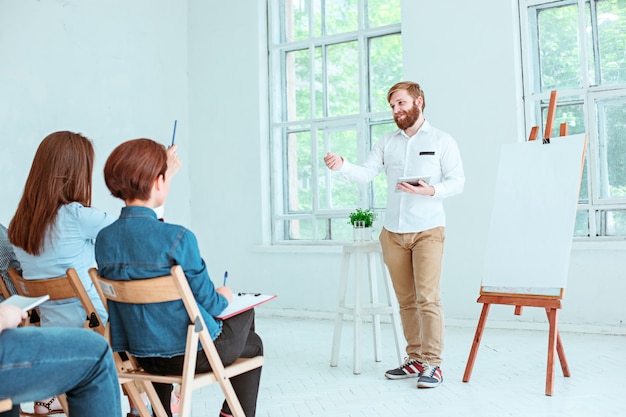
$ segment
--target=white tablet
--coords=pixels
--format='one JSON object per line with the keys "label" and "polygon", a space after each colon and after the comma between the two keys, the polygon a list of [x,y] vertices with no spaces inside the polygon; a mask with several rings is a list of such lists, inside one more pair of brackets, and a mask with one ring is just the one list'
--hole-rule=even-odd
{"label": "white tablet", "polygon": [[423,181],[429,184],[430,178],[430,176],[425,177],[417,176],[415,177],[399,177],[397,181],[396,186],[395,192],[402,192],[397,189],[397,185],[403,182],[409,183],[410,184],[414,186],[419,186],[418,180],[419,181]]}

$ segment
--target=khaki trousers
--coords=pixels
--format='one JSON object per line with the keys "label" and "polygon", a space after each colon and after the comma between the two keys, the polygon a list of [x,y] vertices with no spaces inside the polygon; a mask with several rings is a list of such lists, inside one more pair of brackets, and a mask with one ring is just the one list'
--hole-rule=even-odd
{"label": "khaki trousers", "polygon": [[444,342],[444,319],[440,296],[440,280],[445,236],[444,227],[438,227],[417,233],[394,233],[383,228],[380,237],[384,261],[387,266],[399,305],[402,327],[407,344],[406,351],[409,358],[435,365],[440,365]]}

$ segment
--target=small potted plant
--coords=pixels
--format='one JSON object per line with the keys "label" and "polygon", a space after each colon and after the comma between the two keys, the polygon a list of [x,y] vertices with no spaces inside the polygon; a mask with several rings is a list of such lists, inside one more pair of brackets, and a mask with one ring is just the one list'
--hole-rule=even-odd
{"label": "small potted plant", "polygon": [[349,214],[349,223],[352,224],[354,232],[354,241],[363,241],[371,239],[371,229],[374,221],[377,215],[369,209],[364,210],[360,209],[356,209],[356,211]]}

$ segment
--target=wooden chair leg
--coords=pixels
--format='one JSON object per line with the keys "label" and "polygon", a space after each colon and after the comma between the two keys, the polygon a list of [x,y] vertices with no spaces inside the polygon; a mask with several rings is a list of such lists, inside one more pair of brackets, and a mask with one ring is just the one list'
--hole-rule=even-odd
{"label": "wooden chair leg", "polygon": [[65,413],[66,417],[69,417],[69,409],[66,395],[65,394],[61,394],[57,396],[57,397]]}
{"label": "wooden chair leg", "polygon": [[[149,400],[155,417],[167,417],[167,414],[163,405],[160,400],[153,385],[150,381],[145,381],[143,385],[143,390],[146,394]],[[147,416],[150,417],[150,415]]]}
{"label": "wooden chair leg", "polygon": [[[186,417],[191,415],[191,400],[193,389],[194,370],[191,365],[196,363],[198,351],[193,349],[190,353],[186,354],[184,359],[182,379],[180,394],[179,411],[179,417]],[[194,330],[194,326],[193,324],[188,327],[187,341],[186,342],[187,346],[198,346],[199,334]]]}

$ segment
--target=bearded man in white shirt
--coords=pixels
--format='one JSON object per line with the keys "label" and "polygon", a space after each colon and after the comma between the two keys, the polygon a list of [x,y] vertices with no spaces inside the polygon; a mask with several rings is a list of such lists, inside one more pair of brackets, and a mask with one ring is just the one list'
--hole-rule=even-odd
{"label": "bearded man in white shirt", "polygon": [[[440,278],[445,236],[445,214],[442,199],[461,193],[464,187],[465,178],[458,145],[450,135],[431,126],[424,116],[425,101],[424,92],[416,82],[405,81],[396,84],[388,91],[387,98],[393,112],[394,119],[399,129],[385,135],[376,143],[364,164],[356,166],[335,153],[329,153],[323,158],[328,168],[341,172],[347,179],[357,182],[369,182],[384,169],[388,180],[386,215],[380,237],[384,260],[389,272],[400,307],[400,314],[407,346],[407,358],[399,367],[386,372],[385,376],[390,379],[418,378],[417,388],[434,388],[444,380],[441,366],[444,341],[444,322],[440,296]],[[429,180],[420,179],[416,185],[398,180],[405,177],[421,177]]]}

